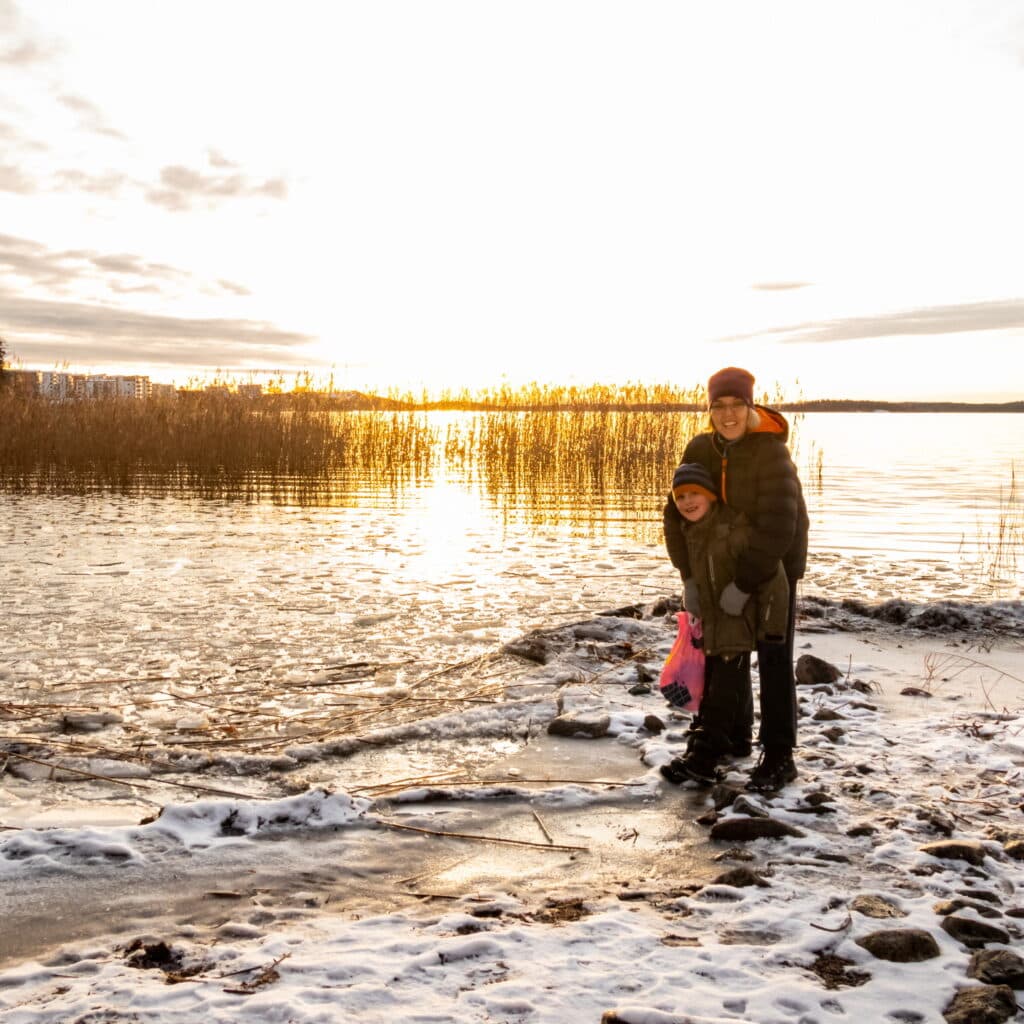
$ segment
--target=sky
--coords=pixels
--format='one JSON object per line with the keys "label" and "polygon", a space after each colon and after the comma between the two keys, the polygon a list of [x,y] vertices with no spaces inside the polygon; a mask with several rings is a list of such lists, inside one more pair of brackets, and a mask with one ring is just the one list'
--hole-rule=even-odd
{"label": "sky", "polygon": [[793,398],[1013,400],[1024,397],[1024,132],[1024,11],[1017,0],[645,2],[593,0],[383,0],[377,3],[89,0],[0,0],[0,331],[17,366],[85,372],[138,372],[177,383],[218,374],[246,380],[271,370],[365,390],[478,387],[529,382],[699,384],[722,365],[740,365]]}

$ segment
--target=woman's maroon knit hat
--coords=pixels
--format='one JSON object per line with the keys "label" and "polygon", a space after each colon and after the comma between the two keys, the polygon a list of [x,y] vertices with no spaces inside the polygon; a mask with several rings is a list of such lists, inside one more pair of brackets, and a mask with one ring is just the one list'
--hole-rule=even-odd
{"label": "woman's maroon knit hat", "polygon": [[741,399],[749,406],[753,406],[753,388],[755,380],[754,376],[745,369],[734,367],[727,367],[712,375],[708,382],[708,400],[709,404],[723,397],[733,397]]}

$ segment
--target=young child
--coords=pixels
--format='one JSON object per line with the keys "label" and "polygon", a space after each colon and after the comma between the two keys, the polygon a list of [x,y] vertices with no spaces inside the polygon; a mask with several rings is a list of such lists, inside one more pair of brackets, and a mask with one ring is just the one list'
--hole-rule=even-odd
{"label": "young child", "polygon": [[687,596],[687,610],[702,620],[705,661],[705,689],[697,716],[694,720],[686,753],[660,769],[663,776],[677,785],[689,779],[706,786],[716,780],[719,761],[732,754],[750,754],[753,719],[753,703],[750,674],[750,654],[760,641],[784,641],[788,608],[788,583],[781,562],[774,576],[758,589],[738,616],[726,614],[720,607],[721,594],[735,577],[737,555],[748,545],[751,531],[747,517],[720,502],[712,477],[700,463],[685,463],[676,468],[672,483],[672,497],[682,518],[679,525],[684,537],[697,598],[694,602],[692,586]]}

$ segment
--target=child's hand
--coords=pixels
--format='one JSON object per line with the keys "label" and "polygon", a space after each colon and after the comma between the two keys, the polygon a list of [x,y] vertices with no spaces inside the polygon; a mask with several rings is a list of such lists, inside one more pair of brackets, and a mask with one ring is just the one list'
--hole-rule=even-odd
{"label": "child's hand", "polygon": [[685,610],[697,619],[701,616],[699,597],[699,592],[696,580],[692,579],[683,579],[684,593],[683,597]]}

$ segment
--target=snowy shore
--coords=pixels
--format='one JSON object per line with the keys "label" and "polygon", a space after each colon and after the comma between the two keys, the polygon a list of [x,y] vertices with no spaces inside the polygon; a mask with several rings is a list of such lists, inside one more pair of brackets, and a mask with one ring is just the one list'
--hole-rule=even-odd
{"label": "snowy shore", "polygon": [[[647,607],[642,618],[608,615],[533,634],[518,648],[533,659],[510,685],[503,700],[369,737],[396,750],[429,743],[453,753],[447,778],[365,794],[312,790],[274,801],[220,798],[169,804],[148,824],[19,829],[0,834],[0,909],[3,921],[0,1017],[9,1022],[226,1021],[501,1021],[621,1021],[637,1024],[988,1020],[1020,1019],[1024,965],[993,953],[1020,946],[1024,933],[1024,701],[1019,602],[981,607],[867,609],[823,602],[803,616],[797,648],[840,669],[837,681],[801,686],[800,779],[772,798],[741,793],[749,761],[731,765],[720,786],[707,790],[670,787],[657,771],[683,744],[686,718],[672,713],[649,680],[672,643],[671,614]],[[985,983],[1000,979],[1018,988],[984,987],[989,1009],[956,1009]],[[904,953],[883,950],[878,932],[903,934]],[[505,756],[494,759],[494,738],[508,739]],[[311,763],[341,752],[306,750]]]}

